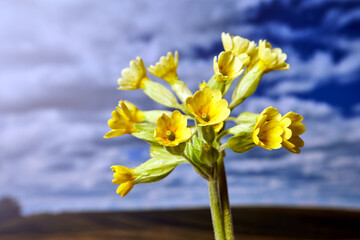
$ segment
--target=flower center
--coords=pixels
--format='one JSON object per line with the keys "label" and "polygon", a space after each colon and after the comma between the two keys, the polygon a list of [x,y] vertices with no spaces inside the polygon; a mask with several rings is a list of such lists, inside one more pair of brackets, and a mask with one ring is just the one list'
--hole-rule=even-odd
{"label": "flower center", "polygon": [[224,66],[220,65],[219,66],[219,71],[222,75],[227,76],[228,76],[228,70],[227,72],[225,68],[224,70]]}
{"label": "flower center", "polygon": [[174,133],[172,131],[168,130],[167,129],[166,133],[168,140],[173,141],[174,141],[176,137]]}
{"label": "flower center", "polygon": [[207,122],[211,119],[210,118],[207,113],[202,113],[201,116],[202,119]]}

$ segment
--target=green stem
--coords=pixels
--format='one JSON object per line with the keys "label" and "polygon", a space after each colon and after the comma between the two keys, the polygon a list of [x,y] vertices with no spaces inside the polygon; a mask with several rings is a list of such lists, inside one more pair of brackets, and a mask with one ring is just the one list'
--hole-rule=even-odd
{"label": "green stem", "polygon": [[219,141],[225,136],[229,134],[230,134],[228,130],[223,130],[225,131],[222,131],[217,135],[216,140],[217,142],[221,142]]}
{"label": "green stem", "polygon": [[222,208],[222,213],[224,220],[224,224],[226,240],[235,240],[234,235],[231,210],[228,194],[228,189],[226,175],[223,157],[220,157],[218,161],[218,171],[220,195],[221,204]]}
{"label": "green stem", "polygon": [[210,199],[211,211],[213,226],[215,237],[216,240],[226,240],[225,237],[222,213],[219,196],[218,185],[217,180],[211,179],[209,181],[208,179],[209,193]]}

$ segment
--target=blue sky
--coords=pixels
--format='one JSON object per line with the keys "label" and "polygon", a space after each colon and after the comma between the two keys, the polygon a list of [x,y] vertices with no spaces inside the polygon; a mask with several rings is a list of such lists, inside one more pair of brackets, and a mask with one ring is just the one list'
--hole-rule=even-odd
{"label": "blue sky", "polygon": [[178,73],[194,92],[200,82],[213,76],[212,60],[222,49],[220,35],[222,31],[254,40],[265,39],[288,54],[289,71],[277,71],[265,76],[256,93],[239,107],[234,114],[244,111],[259,112],[271,104],[283,113],[294,111],[303,115],[307,130],[303,137],[306,143],[301,155],[290,154],[283,149],[270,152],[263,149],[254,149],[244,155],[236,155],[228,150],[226,162],[229,175],[231,204],[276,204],[348,207],[360,208],[360,93],[360,60],[360,33],[360,4],[356,1],[189,1],[139,1],[87,1],[5,0],[0,3],[0,196],[9,195],[16,197],[21,203],[25,213],[85,210],[140,209],[171,207],[208,206],[207,185],[189,166],[179,166],[169,177],[158,183],[137,185],[127,197],[122,199],[115,192],[116,186],[111,183],[112,175],[109,166],[119,163],[133,168],[149,158],[147,144],[127,136],[104,140],[102,136],[108,131],[107,120],[119,99],[131,100],[142,110],[164,108],[152,102],[140,91],[121,92],[116,90],[121,71],[135,56],[142,56],[146,65],[153,64],[169,51],[178,50],[180,55]]}

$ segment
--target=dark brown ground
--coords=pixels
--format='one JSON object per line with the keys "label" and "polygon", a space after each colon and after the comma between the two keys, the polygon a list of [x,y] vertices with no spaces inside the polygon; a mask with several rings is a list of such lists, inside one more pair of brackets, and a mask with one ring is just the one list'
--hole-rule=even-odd
{"label": "dark brown ground", "polygon": [[[0,240],[6,240],[83,240],[88,239],[113,240],[144,240],[212,240],[213,236],[209,209],[197,209],[195,210],[180,210],[124,212],[78,213],[65,213],[56,215],[46,214],[32,216],[7,222],[0,223]],[[323,209],[275,207],[240,207],[233,209],[234,223],[237,240],[253,240],[324,239],[360,239],[360,211]]]}

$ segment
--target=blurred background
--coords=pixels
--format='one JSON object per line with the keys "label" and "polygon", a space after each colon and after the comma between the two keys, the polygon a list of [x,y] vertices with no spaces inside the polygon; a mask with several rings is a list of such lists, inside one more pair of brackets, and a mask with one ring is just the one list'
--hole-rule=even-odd
{"label": "blurred background", "polygon": [[[212,58],[222,50],[221,33],[226,32],[253,40],[266,39],[287,53],[290,70],[273,72],[265,75],[256,93],[235,110],[234,115],[244,111],[259,112],[268,106],[277,107],[282,114],[291,111],[302,113],[307,130],[303,136],[306,145],[299,156],[282,149],[272,151],[256,148],[245,154],[240,155],[227,151],[226,165],[232,205],[279,205],[360,208],[360,60],[360,1],[265,1],[259,0],[237,1],[173,1],[111,0],[105,1],[71,0],[1,0],[0,5],[0,198],[9,197],[17,200],[24,215],[47,212],[202,207],[208,206],[207,183],[189,166],[180,166],[167,178],[157,183],[138,185],[124,198],[116,195],[110,166],[117,164],[134,167],[149,159],[149,145],[128,135],[104,140],[103,136],[108,130],[107,121],[120,98],[134,102],[141,110],[164,109],[139,91],[117,91],[117,80],[132,58],[140,55],[148,67],[169,51],[179,50],[178,76],[195,92],[199,83],[213,76]],[[19,205],[5,198],[9,202],[19,211]]]}

